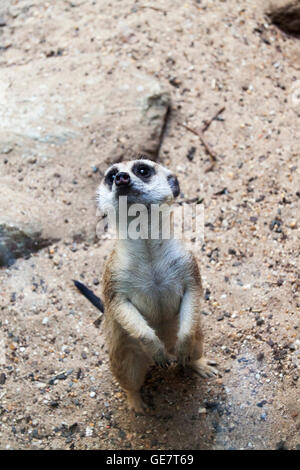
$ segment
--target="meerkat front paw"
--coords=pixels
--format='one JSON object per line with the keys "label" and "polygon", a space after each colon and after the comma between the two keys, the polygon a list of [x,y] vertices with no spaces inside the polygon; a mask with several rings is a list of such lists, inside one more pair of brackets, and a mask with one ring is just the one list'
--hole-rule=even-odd
{"label": "meerkat front paw", "polygon": [[168,356],[165,350],[164,349],[160,349],[152,355],[153,359],[156,365],[163,368],[167,368],[170,364],[170,361]]}
{"label": "meerkat front paw", "polygon": [[142,338],[141,341],[141,345],[142,343],[144,349],[149,356],[154,361],[157,366],[165,368],[169,366],[170,365],[170,361],[168,355],[162,342],[157,338],[155,339],[157,340],[150,340],[147,338]]}
{"label": "meerkat front paw", "polygon": [[176,346],[175,353],[179,364],[184,367],[189,364],[191,363],[192,356],[193,352],[192,341],[188,338],[183,339],[185,340],[178,341],[177,345]]}
{"label": "meerkat front paw", "polygon": [[191,365],[194,371],[204,378],[207,378],[219,375],[219,373],[218,368],[212,367],[216,365],[216,362],[207,359],[203,357],[191,363]]}

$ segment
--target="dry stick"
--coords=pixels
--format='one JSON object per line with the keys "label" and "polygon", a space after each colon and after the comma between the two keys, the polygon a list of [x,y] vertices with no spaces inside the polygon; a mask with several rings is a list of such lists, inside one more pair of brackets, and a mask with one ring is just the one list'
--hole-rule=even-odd
{"label": "dry stick", "polygon": [[204,133],[209,127],[214,120],[216,120],[219,115],[223,113],[226,108],[225,107],[224,105],[209,121],[206,121],[202,129],[202,133]]}
{"label": "dry stick", "polygon": [[201,142],[205,148],[206,151],[210,157],[211,161],[211,164],[205,172],[208,172],[212,170],[214,166],[216,161],[217,161],[217,157],[215,153],[207,143],[204,138],[202,131],[197,131],[191,128],[190,127],[180,123],[180,125],[187,129],[189,131],[196,135],[200,138]]}
{"label": "dry stick", "polygon": [[191,132],[199,137],[201,142],[205,149],[211,160],[211,165],[204,171],[207,172],[212,171],[217,160],[217,156],[216,154],[205,140],[203,135],[204,133],[209,127],[213,121],[214,120],[225,110],[225,107],[222,107],[211,119],[204,124],[203,128],[199,131],[195,130],[184,124],[180,123],[180,125],[187,129],[190,133]]}
{"label": "dry stick", "polygon": [[133,13],[138,13],[139,10],[146,9],[152,9],[152,10],[164,13],[165,16],[167,12],[164,10],[160,8],[148,5],[144,5],[146,6],[140,6],[135,9],[137,10],[131,11],[125,15],[125,19],[126,18]]}
{"label": "dry stick", "polygon": [[143,5],[145,6],[140,6],[137,8],[142,9],[148,9],[146,8],[152,9],[152,10],[161,12],[166,13],[165,10],[164,10],[160,8],[148,5]]}

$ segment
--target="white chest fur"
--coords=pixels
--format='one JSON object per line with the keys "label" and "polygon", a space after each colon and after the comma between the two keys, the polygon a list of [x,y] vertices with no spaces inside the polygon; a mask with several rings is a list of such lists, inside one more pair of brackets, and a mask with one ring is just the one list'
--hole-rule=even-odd
{"label": "white chest fur", "polygon": [[181,300],[185,289],[186,282],[187,264],[189,261],[189,256],[179,242],[175,240],[123,240],[118,242],[117,248],[118,272],[117,278],[118,288],[138,309],[142,315],[150,320],[155,321],[164,320],[168,317],[178,314]]}

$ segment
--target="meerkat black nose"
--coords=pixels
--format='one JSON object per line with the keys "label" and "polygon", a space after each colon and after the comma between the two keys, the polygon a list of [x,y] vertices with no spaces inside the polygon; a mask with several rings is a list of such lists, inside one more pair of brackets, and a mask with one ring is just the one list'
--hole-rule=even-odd
{"label": "meerkat black nose", "polygon": [[119,172],[115,177],[115,182],[116,186],[128,186],[130,182],[130,176],[128,173],[124,172]]}

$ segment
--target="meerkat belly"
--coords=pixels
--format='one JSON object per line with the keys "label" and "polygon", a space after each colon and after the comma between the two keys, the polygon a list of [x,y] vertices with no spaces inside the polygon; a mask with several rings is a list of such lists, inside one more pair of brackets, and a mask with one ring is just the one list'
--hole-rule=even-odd
{"label": "meerkat belly", "polygon": [[183,293],[183,286],[180,278],[177,279],[166,270],[162,271],[151,267],[142,266],[141,269],[135,267],[135,273],[131,272],[130,279],[128,280],[129,288],[127,292],[128,298],[136,307],[145,318],[152,324],[165,321],[168,318],[176,316],[179,312],[181,300]]}
{"label": "meerkat belly", "polygon": [[118,278],[119,276],[118,290],[124,294],[147,320],[149,324],[154,325],[165,322],[165,320],[174,317],[179,313],[181,301],[183,295],[186,278],[186,256],[184,251],[173,244],[176,243],[172,241],[161,246],[159,242],[153,242],[147,245],[144,241],[134,244],[134,251],[132,246],[128,244],[123,246],[118,251],[118,259],[119,265]]}
{"label": "meerkat belly", "polygon": [[170,286],[166,287],[154,285],[152,283],[152,286],[148,288],[135,289],[131,294],[131,301],[138,309],[142,313],[144,317],[149,319],[150,323],[158,321],[163,321],[178,314],[182,295],[180,288],[176,289],[171,289]]}

